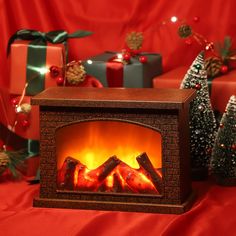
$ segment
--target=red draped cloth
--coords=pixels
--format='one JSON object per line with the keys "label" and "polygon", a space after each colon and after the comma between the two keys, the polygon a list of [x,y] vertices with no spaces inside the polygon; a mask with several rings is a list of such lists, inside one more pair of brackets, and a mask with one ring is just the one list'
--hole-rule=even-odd
{"label": "red draped cloth", "polygon": [[[208,1],[204,0],[147,1],[133,0],[121,0],[117,1],[103,0],[81,0],[77,1],[71,0],[62,1],[54,0],[0,0],[0,15],[1,19],[0,30],[1,34],[0,47],[0,86],[8,89],[9,83],[6,50],[9,37],[18,30],[23,28],[40,30],[44,32],[52,30],[64,29],[71,33],[79,29],[89,30],[95,33],[91,36],[79,39],[69,39],[69,60],[78,59],[84,59],[104,51],[119,51],[124,48],[125,35],[131,31],[142,31],[144,35],[143,51],[162,53],[165,72],[178,66],[190,65],[192,61],[196,56],[201,48],[195,41],[189,47],[177,34],[178,24],[171,24],[169,20],[171,16],[176,16],[181,20],[191,24],[195,32],[203,35],[211,41],[222,41],[227,34],[235,40],[236,32],[236,24],[235,17],[236,1],[232,0],[225,1],[221,0]],[[155,235],[168,236],[179,235],[183,236],[212,235],[234,235],[236,219],[236,188],[220,187],[211,182],[194,183],[194,188],[198,194],[194,207],[188,212],[181,215],[169,215],[138,213],[111,212],[55,209],[40,209],[32,207],[32,198],[39,193],[39,185],[30,186],[25,182],[12,182],[2,181],[0,185],[0,235],[8,236],[19,235],[27,236],[56,235],[84,236],[91,235],[107,236],[114,235]],[[198,22],[193,21],[195,16],[200,17]]]}
{"label": "red draped cloth", "polygon": [[63,236],[67,235],[74,236],[109,236],[113,235],[126,236],[134,235],[137,236],[149,235],[166,236],[200,236],[207,235],[222,236],[220,235],[228,236],[235,235],[236,216],[236,187],[223,187],[217,186],[209,181],[207,182],[199,182],[193,183],[193,188],[197,195],[195,203],[191,210],[181,215],[119,212],[84,210],[60,209],[32,208],[33,197],[37,196],[39,191],[39,185],[28,185],[25,181],[17,182],[5,182],[0,183],[0,235],[9,236],[21,235],[24,236],[50,236]]}
{"label": "red draped cloth", "polygon": [[[188,0],[160,1],[152,0],[146,1],[134,0],[130,1],[124,0],[115,1],[105,0],[78,0],[80,1],[68,0],[64,1],[52,0],[48,1],[44,0],[0,0],[0,15],[1,19],[0,30],[1,34],[0,47],[0,84],[8,85],[8,75],[6,65],[6,50],[9,37],[18,30],[24,28],[40,30],[44,32],[52,30],[64,29],[71,33],[79,29],[91,30],[95,33],[91,36],[79,39],[69,39],[70,59],[84,59],[108,50],[113,51],[119,51],[124,48],[124,42],[127,33],[131,31],[141,31],[144,35],[143,51],[156,52],[161,53],[163,57],[163,62],[165,70],[171,69],[181,65],[189,65],[196,56],[201,48],[196,42],[189,46],[183,40],[178,37],[177,32],[178,24],[170,23],[171,16],[177,16],[180,21],[184,21],[190,24],[194,31],[202,35],[211,41],[222,41],[225,36],[228,35],[235,39],[236,33],[235,29],[236,25],[235,17],[236,1],[232,0],[225,1],[221,0],[208,1],[202,0]],[[193,20],[196,15],[199,19],[198,23]]]}

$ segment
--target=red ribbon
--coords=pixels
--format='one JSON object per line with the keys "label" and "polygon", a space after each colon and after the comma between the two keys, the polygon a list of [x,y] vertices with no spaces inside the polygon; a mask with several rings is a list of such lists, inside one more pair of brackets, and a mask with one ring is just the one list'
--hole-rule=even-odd
{"label": "red ribbon", "polygon": [[106,75],[108,86],[109,87],[123,87],[123,73],[124,75],[123,68],[124,66],[122,62],[113,61],[115,57],[112,57],[106,64]]}

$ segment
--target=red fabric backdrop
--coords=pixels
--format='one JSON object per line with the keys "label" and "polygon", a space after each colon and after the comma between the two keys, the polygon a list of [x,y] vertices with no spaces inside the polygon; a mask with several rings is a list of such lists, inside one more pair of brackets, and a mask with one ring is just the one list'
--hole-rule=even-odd
{"label": "red fabric backdrop", "polygon": [[[164,1],[150,0],[146,1],[136,0],[121,0],[117,1],[101,0],[29,0],[0,0],[0,13],[1,19],[0,30],[1,34],[0,47],[0,85],[8,86],[8,78],[6,54],[7,43],[10,36],[16,31],[23,28],[36,29],[42,31],[64,29],[71,33],[79,29],[89,30],[95,32],[92,36],[81,39],[73,39],[69,40],[70,59],[83,59],[102,52],[105,50],[118,51],[123,48],[126,34],[133,30],[143,32],[145,38],[143,50],[162,53],[164,69],[168,70],[181,65],[189,65],[200,50],[200,46],[194,42],[190,47],[177,36],[177,25],[168,23],[171,16],[176,16],[192,25],[193,29],[213,41],[220,41],[227,35],[236,38],[236,24],[235,17],[236,1],[232,0],[225,1],[221,0],[208,1],[204,0],[186,0]],[[223,188],[208,182],[194,185],[198,197],[194,207],[187,213],[180,216],[170,215],[111,212],[68,210],[54,209],[40,209],[32,208],[32,197],[38,194],[38,186],[29,186],[24,182],[14,183],[2,182],[0,186],[0,235],[10,236],[15,235],[120,235],[213,235],[233,235],[235,230],[235,223],[236,203],[234,199],[236,188]],[[199,16],[199,22],[192,21],[195,16]],[[167,25],[162,25],[163,21],[167,21]]]}
{"label": "red fabric backdrop", "polygon": [[[0,82],[7,85],[8,81],[8,76],[6,68],[6,48],[9,37],[16,31],[23,28],[36,29],[42,31],[64,29],[69,32],[73,32],[78,29],[83,29],[90,30],[94,32],[93,36],[81,39],[70,39],[70,59],[84,59],[95,54],[108,50],[118,51],[122,49],[124,45],[124,40],[127,33],[133,30],[143,32],[145,39],[143,47],[143,51],[149,51],[158,52],[163,55],[164,67],[167,70],[180,65],[190,64],[200,50],[200,46],[196,43],[190,46],[186,45],[177,35],[177,24],[172,24],[168,23],[171,16],[176,16],[181,20],[191,24],[194,30],[212,41],[218,41],[223,39],[226,34],[236,39],[236,25],[235,16],[236,2],[232,0],[225,1],[221,0],[208,1],[202,0],[186,0],[164,1],[148,0],[150,1],[132,0],[121,0],[117,1],[101,0],[68,0],[64,1],[54,0],[14,0],[8,1],[4,0],[0,0],[1,31],[0,50],[1,61],[0,66]],[[199,22],[195,23],[192,18],[199,16]],[[166,21],[166,26],[161,24]]]}

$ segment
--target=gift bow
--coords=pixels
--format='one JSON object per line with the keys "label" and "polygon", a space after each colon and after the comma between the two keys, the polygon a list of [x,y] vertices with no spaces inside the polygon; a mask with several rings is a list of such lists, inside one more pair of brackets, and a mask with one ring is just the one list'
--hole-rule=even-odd
{"label": "gift bow", "polygon": [[9,55],[10,51],[10,47],[12,43],[16,40],[28,40],[32,41],[33,44],[45,44],[48,42],[55,44],[64,42],[69,38],[79,38],[88,36],[92,34],[92,32],[88,31],[80,30],[73,32],[75,33],[68,34],[66,31],[62,30],[50,31],[46,33],[34,30],[28,29],[23,29],[18,31],[9,38],[7,49],[7,55]]}

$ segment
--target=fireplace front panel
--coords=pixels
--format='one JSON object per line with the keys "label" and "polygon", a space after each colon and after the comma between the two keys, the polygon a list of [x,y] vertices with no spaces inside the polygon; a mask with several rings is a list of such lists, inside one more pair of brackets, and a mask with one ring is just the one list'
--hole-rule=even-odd
{"label": "fireplace front panel", "polygon": [[[41,186],[40,197],[59,198],[67,198],[71,199],[78,198],[78,194],[73,192],[68,193],[61,191],[58,192],[56,181],[57,177],[57,168],[58,170],[57,162],[56,133],[59,128],[72,124],[91,120],[91,119],[108,120],[121,120],[124,122],[132,122],[153,128],[160,132],[162,137],[162,156],[163,162],[162,167],[164,186],[165,186],[162,190],[162,196],[154,200],[159,202],[180,203],[180,192],[179,188],[180,184],[179,167],[179,156],[178,117],[178,113],[176,112],[163,110],[160,116],[160,111],[150,110],[149,111],[137,110],[133,111],[124,109],[121,113],[116,109],[102,109],[102,113],[100,109],[77,109],[67,108],[55,109],[58,111],[52,111],[52,108],[49,110],[42,109],[40,118],[42,134],[41,139],[41,156],[47,156],[47,160],[41,161],[42,171],[41,175],[42,181],[45,185]],[[82,193],[81,198],[87,198],[87,196],[94,198],[90,193]],[[113,198],[119,200],[125,197],[115,193]],[[149,195],[147,198],[147,202],[151,201]],[[99,193],[100,198],[103,198],[102,194]],[[145,197],[141,199],[145,201]],[[106,193],[103,197],[106,198]],[[51,181],[52,178],[55,181]]]}

